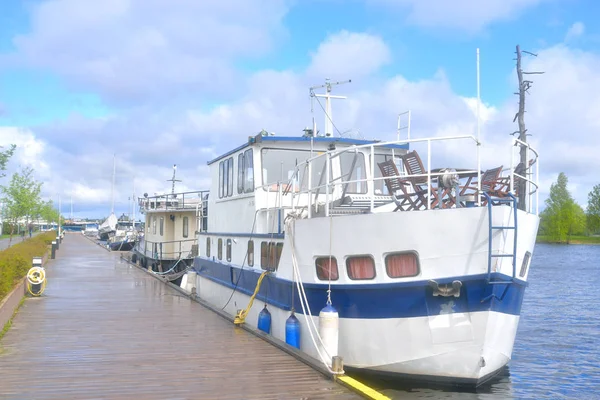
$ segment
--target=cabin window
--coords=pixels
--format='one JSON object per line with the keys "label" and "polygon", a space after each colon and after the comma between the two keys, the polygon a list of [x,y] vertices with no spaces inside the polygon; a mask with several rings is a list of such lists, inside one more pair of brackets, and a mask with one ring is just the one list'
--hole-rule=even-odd
{"label": "cabin window", "polygon": [[254,181],[253,158],[253,153],[252,149],[249,149],[244,152],[244,169],[245,167],[244,176],[244,190],[246,193],[250,193],[254,191]]}
{"label": "cabin window", "polygon": [[372,257],[367,255],[362,256],[353,256],[346,259],[347,272],[350,279],[355,280],[367,280],[374,279],[376,275],[374,261]]}
{"label": "cabin window", "polygon": [[[382,178],[381,171],[377,164],[387,161],[393,158],[391,154],[375,154],[374,178]],[[375,195],[390,195],[383,179],[379,179],[374,181],[374,189]],[[404,169],[402,161],[400,155],[395,155],[394,158],[396,166],[400,174],[404,174]]]}
{"label": "cabin window", "polygon": [[335,257],[318,257],[315,262],[317,275],[318,279],[323,280],[338,280],[339,276],[338,271],[337,261]]}
{"label": "cabin window", "polygon": [[525,277],[529,264],[531,256],[531,252],[527,251],[524,256],[522,264],[519,275],[521,277]]}
{"label": "cabin window", "polygon": [[254,244],[253,240],[249,240],[248,242],[247,253],[247,262],[250,267],[254,266]]}
{"label": "cabin window", "polygon": [[159,224],[159,232],[160,236],[163,236],[164,230],[164,217],[160,217]]}
{"label": "cabin window", "polygon": [[232,241],[231,239],[227,239],[226,244],[226,258],[227,262],[231,262],[232,256]]}
{"label": "cabin window", "polygon": [[229,166],[228,159],[223,161],[224,168],[223,187],[223,197],[227,197],[228,195],[229,174]]}
{"label": "cabin window", "polygon": [[224,163],[222,160],[219,164],[219,181],[218,179],[219,185],[219,198],[221,198],[223,197],[224,187]]}
{"label": "cabin window", "polygon": [[418,255],[414,252],[404,252],[402,253],[398,253],[388,254],[385,258],[386,269],[387,275],[391,278],[400,278],[417,276],[419,273]]}
{"label": "cabin window", "polygon": [[156,228],[157,223],[156,222],[156,217],[153,217],[152,222],[152,227],[154,236],[155,235],[157,231]]}
{"label": "cabin window", "polygon": [[210,257],[211,249],[211,241],[210,237],[207,237],[206,240],[206,257]]}
{"label": "cabin window", "polygon": [[[277,182],[283,182],[285,191],[290,180],[293,187],[289,190],[299,191],[300,189],[305,190],[308,188],[308,176],[306,176],[308,169],[301,166],[294,177],[296,166],[306,161],[311,155],[311,151],[277,149],[262,149],[262,182],[264,186],[264,190],[274,191],[278,190],[277,186]],[[326,166],[325,157],[320,157],[312,161],[311,185],[314,188],[320,185],[326,185],[326,180],[324,174],[326,170]],[[331,168],[329,182],[333,181]],[[316,156],[317,152],[313,152],[312,157]],[[324,188],[320,192],[322,193],[326,192]]]}
{"label": "cabin window", "polygon": [[220,237],[218,240],[217,257],[220,261],[222,258],[222,240]]}
{"label": "cabin window", "polygon": [[237,193],[240,194],[244,192],[244,174],[245,170],[244,163],[244,153],[240,153],[238,156],[238,167],[237,188]]}
{"label": "cabin window", "polygon": [[183,230],[182,234],[184,238],[187,238],[189,233],[189,219],[186,215],[186,217],[183,217]]}
{"label": "cabin window", "polygon": [[340,164],[342,181],[355,181],[362,180],[364,181],[349,183],[346,188],[345,193],[358,194],[366,194],[367,190],[366,171],[364,154],[359,152],[345,152],[340,155]]}
{"label": "cabin window", "polygon": [[261,242],[261,268],[265,270],[276,270],[282,253],[283,243],[271,242]]}
{"label": "cabin window", "polygon": [[233,194],[233,158],[231,157],[227,160],[228,168],[227,166],[228,175],[227,196],[232,196]]}

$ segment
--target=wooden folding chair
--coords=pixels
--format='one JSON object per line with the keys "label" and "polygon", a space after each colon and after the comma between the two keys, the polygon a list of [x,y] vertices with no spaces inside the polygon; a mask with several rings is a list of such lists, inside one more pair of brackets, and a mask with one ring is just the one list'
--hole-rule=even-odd
{"label": "wooden folding chair", "polygon": [[407,174],[408,175],[404,178],[412,184],[415,192],[419,194],[419,199],[427,209],[428,201],[431,201],[431,209],[439,206],[445,206],[444,197],[451,193],[451,189],[446,188],[439,193],[437,186],[429,184],[431,199],[427,200],[427,189],[428,181],[427,172],[424,167],[419,155],[416,151],[411,151],[401,157]]}
{"label": "wooden folding chair", "polygon": [[384,182],[397,207],[394,211],[400,210],[405,211],[417,209],[421,208],[424,203],[421,201],[422,193],[409,192],[406,187],[413,185],[408,180],[400,177],[396,165],[392,159],[379,163],[378,165],[384,178]]}
{"label": "wooden folding chair", "polygon": [[[484,192],[493,197],[497,197],[502,198],[507,196],[510,189],[510,183],[509,178],[501,177],[503,167],[502,165],[498,167],[486,170],[481,176],[481,192]],[[477,182],[475,177],[470,177],[465,185],[460,189],[460,197],[471,195],[478,196],[477,187]],[[483,197],[482,202],[483,205],[487,205],[487,201]]]}

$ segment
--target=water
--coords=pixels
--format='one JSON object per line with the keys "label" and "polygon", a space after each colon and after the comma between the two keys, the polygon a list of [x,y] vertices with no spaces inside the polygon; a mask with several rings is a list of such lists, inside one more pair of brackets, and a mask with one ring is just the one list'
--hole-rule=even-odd
{"label": "water", "polygon": [[561,399],[600,399],[600,246],[586,245],[559,245],[537,244],[534,250],[529,277],[530,284],[526,291],[512,359],[506,371],[498,378],[472,392],[447,391],[425,387],[392,386],[387,382],[369,382],[391,398],[414,399],[418,398],[439,399],[538,399],[542,398]]}

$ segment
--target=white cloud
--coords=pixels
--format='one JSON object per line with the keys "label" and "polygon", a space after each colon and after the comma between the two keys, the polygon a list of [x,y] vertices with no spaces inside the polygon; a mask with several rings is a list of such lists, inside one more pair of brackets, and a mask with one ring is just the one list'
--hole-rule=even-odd
{"label": "white cloud", "polygon": [[488,0],[484,1],[462,0],[449,1],[445,0],[367,0],[373,3],[385,5],[398,10],[405,15],[406,22],[428,27],[443,28],[452,28],[470,32],[476,32],[495,22],[513,19],[524,11],[548,0]]}
{"label": "white cloud", "polygon": [[382,38],[374,35],[342,31],[328,37],[319,46],[317,50],[312,56],[312,62],[307,71],[307,75],[321,78],[328,77],[340,79],[347,77],[359,78],[376,72],[391,60],[390,50],[384,42]]}
{"label": "white cloud", "polygon": [[17,50],[16,59],[26,65],[53,71],[65,77],[72,83],[82,85],[87,89],[96,91],[113,100],[137,100],[176,94],[180,95],[186,91],[210,91],[217,93],[225,88],[233,89],[236,76],[232,63],[240,58],[255,58],[272,49],[284,30],[280,23],[287,10],[285,0],[180,0],[173,2],[158,0],[114,0],[98,2],[91,6],[78,0],[48,0],[33,6],[30,33],[18,36],[13,40]]}
{"label": "white cloud", "polygon": [[569,42],[575,39],[580,37],[584,34],[585,30],[585,25],[581,22],[575,22],[568,30],[565,36],[564,42]]}

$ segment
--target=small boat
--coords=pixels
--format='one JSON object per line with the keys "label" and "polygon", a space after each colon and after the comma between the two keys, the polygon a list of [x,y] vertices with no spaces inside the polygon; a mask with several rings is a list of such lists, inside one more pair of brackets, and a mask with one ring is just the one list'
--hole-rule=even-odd
{"label": "small boat", "polygon": [[[208,199],[208,191],[193,191],[176,193],[173,186],[171,193],[153,196],[144,195],[138,199],[140,210],[145,216],[145,231],[133,250],[132,261],[154,272],[179,285],[182,275],[189,270],[194,258],[198,253],[197,239],[195,233],[206,220],[203,215]],[[175,174],[176,166],[174,166],[174,173],[171,181],[175,182]]]}
{"label": "small boat", "polygon": [[114,236],[108,244],[108,248],[109,247],[111,251],[131,251],[134,247],[137,241],[136,235],[132,234],[128,234],[124,236]]}
{"label": "small boat", "polygon": [[[525,170],[519,170],[513,161],[508,169],[481,157],[479,138],[471,135],[423,138],[399,137],[393,141],[363,140],[333,136],[330,100],[331,83],[326,83],[325,106],[327,113],[325,135],[319,135],[314,125],[297,136],[275,136],[264,131],[208,162],[212,183],[205,202],[189,202],[189,195],[145,198],[147,235],[161,233],[163,249],[172,236],[166,236],[166,223],[181,233],[185,208],[201,222],[187,232],[197,229],[198,247],[184,249],[195,255],[192,269],[183,276],[179,286],[255,328],[269,307],[268,333],[291,344],[331,370],[334,356],[342,357],[345,369],[390,376],[395,378],[477,386],[495,376],[511,358],[539,222],[538,209],[538,152],[528,144],[515,139],[506,145],[507,160],[523,149],[531,161]],[[472,168],[433,164],[449,151],[461,151],[459,160],[471,160]],[[147,241],[140,257],[157,254],[161,243]],[[301,336],[297,343],[288,336],[288,324],[293,318]],[[258,301],[243,314],[237,312],[249,304],[253,293]],[[169,247],[168,254],[183,254],[178,248]]]}

